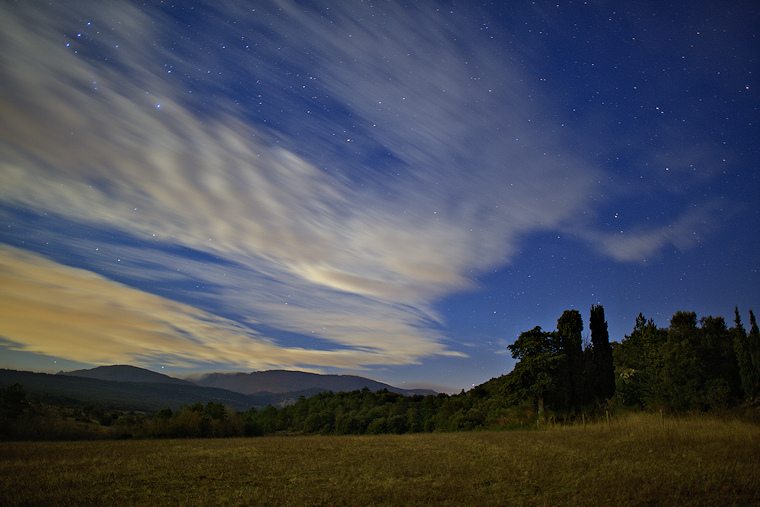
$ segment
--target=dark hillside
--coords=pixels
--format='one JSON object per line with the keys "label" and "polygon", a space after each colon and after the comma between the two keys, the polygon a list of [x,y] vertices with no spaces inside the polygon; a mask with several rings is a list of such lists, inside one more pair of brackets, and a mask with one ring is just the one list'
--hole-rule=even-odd
{"label": "dark hillside", "polygon": [[102,366],[90,369],[85,369],[66,372],[59,372],[59,375],[64,375],[123,382],[137,382],[160,383],[166,383],[182,385],[192,385],[191,382],[141,368],[128,365],[114,365],[112,366]]}
{"label": "dark hillside", "polygon": [[265,400],[222,389],[197,386],[190,383],[142,382],[122,382],[89,378],[67,375],[57,375],[0,369],[0,389],[15,383],[22,384],[30,399],[53,404],[72,405],[96,404],[105,409],[112,409],[146,411],[155,411],[165,408],[179,409],[183,405],[188,405],[198,402],[220,402],[237,410],[247,410],[255,405],[263,406],[272,401],[268,399]]}
{"label": "dark hillside", "polygon": [[427,390],[404,390],[386,384],[362,377],[350,375],[325,375],[296,371],[272,370],[270,371],[243,373],[214,373],[206,374],[196,381],[197,385],[222,388],[246,394],[252,394],[264,392],[275,393],[285,393],[309,390],[320,390],[338,392],[346,392],[363,389],[365,387],[374,392],[382,389],[406,395],[423,394],[437,394],[433,391]]}

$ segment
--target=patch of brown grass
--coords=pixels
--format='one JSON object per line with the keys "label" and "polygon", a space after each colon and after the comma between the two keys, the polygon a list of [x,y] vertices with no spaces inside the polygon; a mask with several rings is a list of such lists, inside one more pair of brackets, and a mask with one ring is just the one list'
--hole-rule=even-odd
{"label": "patch of brown grass", "polygon": [[746,423],[705,418],[661,420],[659,416],[640,414],[592,425],[559,426],[539,431],[452,433],[342,437],[268,437],[251,439],[0,443],[0,503],[8,505],[34,504],[79,505],[97,504],[268,505],[559,505],[640,505],[644,504],[747,505],[760,499],[760,427]]}

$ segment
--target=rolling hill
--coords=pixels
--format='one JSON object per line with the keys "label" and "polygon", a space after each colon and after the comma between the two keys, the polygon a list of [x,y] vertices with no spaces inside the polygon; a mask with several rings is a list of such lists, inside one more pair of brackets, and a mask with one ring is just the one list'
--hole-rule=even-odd
{"label": "rolling hill", "polygon": [[270,404],[279,407],[294,403],[302,395],[308,397],[323,391],[353,391],[366,387],[373,391],[384,389],[406,395],[436,393],[428,390],[405,390],[358,376],[342,375],[324,375],[295,371],[272,371],[247,373],[213,373],[204,375],[196,383],[128,365],[113,365],[53,374],[39,373],[0,369],[0,388],[19,382],[28,394],[29,399],[56,405],[76,406],[95,404],[105,409],[131,410],[152,412],[165,408],[179,409],[183,405],[190,405],[196,403],[220,402],[236,410],[245,411],[253,407],[259,410]]}
{"label": "rolling hill", "polygon": [[194,382],[200,386],[217,387],[245,394],[252,394],[265,392],[272,393],[289,393],[308,390],[330,390],[334,392],[360,390],[366,387],[372,392],[383,389],[406,395],[420,394],[425,395],[438,393],[431,390],[405,390],[386,384],[362,377],[350,375],[325,375],[298,371],[279,370],[245,373],[211,373],[204,375]]}
{"label": "rolling hill", "polygon": [[149,370],[128,365],[114,365],[110,366],[102,366],[90,369],[84,369],[67,372],[62,371],[57,374],[63,375],[124,382],[159,383],[165,383],[181,385],[193,385],[193,383]]}
{"label": "rolling hill", "polygon": [[118,381],[69,375],[28,372],[0,369],[0,389],[16,382],[23,386],[30,400],[57,405],[72,406],[88,404],[95,404],[105,409],[145,411],[155,411],[165,408],[179,409],[183,405],[189,405],[198,402],[206,403],[210,401],[223,403],[237,410],[247,410],[253,406],[263,407],[275,401],[264,397],[247,396],[240,393],[217,388],[201,387],[191,383]]}

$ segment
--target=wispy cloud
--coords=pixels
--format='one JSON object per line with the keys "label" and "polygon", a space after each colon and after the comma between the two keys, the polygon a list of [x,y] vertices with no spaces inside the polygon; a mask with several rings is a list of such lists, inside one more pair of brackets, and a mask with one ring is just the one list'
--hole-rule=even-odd
{"label": "wispy cloud", "polygon": [[[0,200],[6,205],[50,212],[86,226],[115,228],[136,241],[148,237],[143,254],[137,246],[125,259],[150,255],[149,263],[124,265],[124,275],[134,280],[161,280],[182,265],[188,277],[216,288],[206,298],[255,324],[316,337],[331,345],[311,350],[284,347],[238,324],[199,310],[11,250],[2,250],[4,262],[21,273],[7,280],[31,285],[28,299],[4,291],[5,300],[34,308],[6,337],[31,350],[64,357],[72,344],[81,344],[93,362],[116,361],[125,355],[156,354],[187,362],[199,357],[253,366],[293,363],[356,368],[368,364],[408,364],[427,356],[461,354],[444,345],[433,303],[445,294],[469,288],[472,274],[508,262],[525,234],[569,227],[590,204],[600,172],[575,152],[571,135],[545,125],[522,71],[478,38],[466,18],[392,5],[318,11],[278,2],[247,9],[209,6],[208,27],[189,42],[173,38],[174,22],[158,11],[149,15],[130,5],[85,4],[81,12],[42,4],[3,7],[0,25],[3,64],[0,68]],[[626,242],[589,231],[580,231],[613,258],[632,261],[678,238],[655,229]],[[152,243],[183,246],[224,259],[229,276],[211,276],[204,264],[151,248]],[[278,108],[293,117],[291,124],[267,128],[266,110]],[[98,348],[86,347],[112,319],[115,335]],[[392,161],[389,169],[378,171],[371,159],[378,152]],[[74,294],[63,307],[53,303],[69,284]],[[340,106],[343,115],[329,121],[321,109]],[[57,318],[66,323],[53,341],[48,334]],[[61,235],[55,239],[71,245],[84,240]],[[77,310],[84,301],[99,301],[90,311]],[[260,105],[261,116],[253,122],[249,113]],[[250,103],[236,106],[235,93]],[[204,101],[214,94],[213,107]]]}
{"label": "wispy cloud", "polygon": [[[297,365],[357,369],[370,364],[406,364],[418,357],[442,352],[435,341],[413,340],[387,340],[396,331],[404,331],[403,326],[390,326],[366,343],[346,340],[350,347],[335,347],[319,350],[281,346],[244,325],[174,301],[131,288],[85,270],[61,265],[23,250],[2,246],[0,250],[0,315],[3,338],[12,343],[12,348],[95,364],[131,364],[162,363],[174,367],[190,367],[213,363],[248,369],[262,369]],[[366,337],[373,324],[372,319],[356,318],[353,327],[338,315],[341,328]],[[322,322],[312,324],[333,325],[327,314]],[[300,321],[296,311],[295,322]]]}
{"label": "wispy cloud", "polygon": [[607,255],[617,260],[625,262],[644,262],[658,256],[661,251],[666,248],[687,249],[703,240],[704,235],[712,231],[716,220],[715,215],[722,211],[715,202],[706,202],[701,207],[688,210],[681,216],[675,219],[670,224],[654,227],[644,227],[638,224],[631,227],[624,226],[619,230],[609,233],[603,233],[587,230],[579,233],[584,237],[592,242]]}

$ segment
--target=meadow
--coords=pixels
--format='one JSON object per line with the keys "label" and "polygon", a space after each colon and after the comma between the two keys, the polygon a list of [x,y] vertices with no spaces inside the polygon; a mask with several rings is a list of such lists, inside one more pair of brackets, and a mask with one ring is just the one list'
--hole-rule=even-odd
{"label": "meadow", "polygon": [[649,414],[634,414],[594,424],[552,425],[526,431],[494,431],[363,436],[272,436],[252,438],[0,443],[0,504],[5,505],[212,505],[748,505],[760,502],[760,425],[705,416],[671,419]]}

